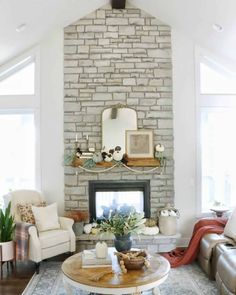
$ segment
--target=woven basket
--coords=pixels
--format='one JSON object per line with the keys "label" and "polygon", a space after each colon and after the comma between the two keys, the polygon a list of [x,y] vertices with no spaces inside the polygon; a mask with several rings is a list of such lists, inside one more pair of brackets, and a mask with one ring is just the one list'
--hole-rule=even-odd
{"label": "woven basket", "polygon": [[159,227],[160,231],[163,235],[170,236],[168,235],[173,235],[177,234],[178,228],[178,217],[172,216],[160,216],[159,219]]}
{"label": "woven basket", "polygon": [[[158,216],[160,233],[161,233],[164,235],[168,236],[177,234],[178,230],[178,226],[179,212],[178,210],[172,207],[168,206],[164,208],[161,208],[158,212]],[[161,216],[160,213],[163,210],[173,210],[176,214],[176,216]]]}

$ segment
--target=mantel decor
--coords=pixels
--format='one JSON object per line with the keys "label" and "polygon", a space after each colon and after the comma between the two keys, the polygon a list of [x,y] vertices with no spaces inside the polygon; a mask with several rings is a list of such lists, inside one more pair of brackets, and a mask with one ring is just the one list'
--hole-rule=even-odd
{"label": "mantel decor", "polygon": [[[64,164],[79,168],[87,172],[98,173],[107,172],[117,167],[123,167],[132,172],[137,173],[151,173],[159,168],[162,175],[166,162],[166,158],[163,156],[164,146],[160,144],[157,145],[161,147],[161,152],[154,152],[153,141],[153,130],[149,129],[141,129],[139,130],[126,130],[126,145],[128,153],[124,153],[121,147],[117,145],[114,149],[106,150],[105,145],[101,151],[97,151],[88,147],[88,141],[86,151],[82,151],[78,145],[77,134],[76,138],[74,151],[70,150],[64,157]],[[152,167],[151,169],[145,170],[134,169],[133,167]]]}
{"label": "mantel decor", "polygon": [[138,130],[126,130],[126,151],[130,158],[153,158],[153,130],[151,129],[140,129]]}
{"label": "mantel decor", "polygon": [[[117,167],[123,167],[130,171],[134,173],[140,174],[151,173],[157,170],[160,170],[160,174],[162,174],[164,170],[165,166],[165,162],[163,162],[163,165],[160,165],[160,161],[157,159],[140,159],[136,161],[136,159],[130,159],[127,164],[125,164],[121,162],[114,162],[116,161],[108,162],[103,162],[97,163],[93,167],[89,168],[83,166],[84,161],[82,159],[74,158],[73,162],[72,160],[72,165],[73,167],[77,167],[87,172],[96,173],[102,173],[107,172]],[[146,170],[141,170],[135,169],[132,167],[153,167],[153,168]]]}

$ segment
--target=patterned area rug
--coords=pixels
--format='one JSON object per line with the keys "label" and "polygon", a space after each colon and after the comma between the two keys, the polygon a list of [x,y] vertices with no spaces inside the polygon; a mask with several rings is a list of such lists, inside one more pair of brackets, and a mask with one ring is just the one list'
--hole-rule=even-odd
{"label": "patterned area rug", "polygon": [[[188,265],[177,268],[171,270],[167,280],[159,287],[161,295],[216,295],[217,291],[215,282],[208,279],[196,263],[191,265]],[[21,295],[66,295],[62,280],[61,262],[44,262],[41,267],[40,274],[33,276],[30,282],[25,290]],[[80,291],[75,290],[74,295],[88,295],[88,292]],[[145,292],[142,294],[148,295],[153,294],[150,292]]]}

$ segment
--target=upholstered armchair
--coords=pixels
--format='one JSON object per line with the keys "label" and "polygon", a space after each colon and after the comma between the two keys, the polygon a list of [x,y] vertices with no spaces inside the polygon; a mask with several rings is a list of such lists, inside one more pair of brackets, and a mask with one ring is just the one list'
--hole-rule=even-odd
{"label": "upholstered armchair", "polygon": [[[30,226],[28,230],[29,234],[29,247],[28,258],[36,263],[36,272],[39,273],[39,265],[42,260],[61,254],[67,252],[74,252],[76,247],[75,235],[72,228],[74,221],[71,219],[63,217],[58,217],[58,228],[54,229],[47,230],[41,231],[37,228],[37,221],[34,226]],[[33,190],[18,190],[10,192],[8,195],[4,195],[4,201],[5,207],[11,200],[11,210],[16,222],[21,222],[21,216],[19,212],[18,204],[29,204],[37,206],[44,201],[44,197],[40,192]]]}

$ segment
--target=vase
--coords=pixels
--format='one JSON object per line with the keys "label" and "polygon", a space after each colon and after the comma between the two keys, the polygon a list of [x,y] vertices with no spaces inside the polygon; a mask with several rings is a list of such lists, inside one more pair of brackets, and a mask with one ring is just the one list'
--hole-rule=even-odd
{"label": "vase", "polygon": [[108,253],[108,249],[107,244],[103,241],[101,242],[97,242],[96,247],[95,245],[95,249],[96,257],[99,258],[106,258]]}
{"label": "vase", "polygon": [[132,243],[131,235],[129,234],[125,235],[115,235],[114,243],[115,249],[119,252],[125,251],[129,251],[131,249]]}
{"label": "vase", "polygon": [[76,236],[78,236],[83,234],[84,223],[82,222],[75,222],[72,227]]}
{"label": "vase", "polygon": [[14,245],[13,241],[9,241],[7,242],[1,242],[0,241],[1,261],[0,263],[5,261],[9,261],[13,259],[14,257]]}

